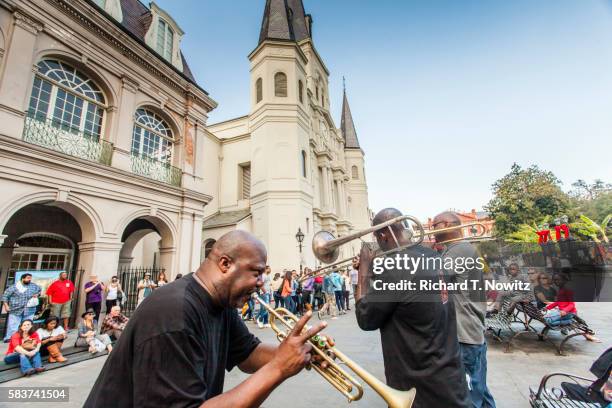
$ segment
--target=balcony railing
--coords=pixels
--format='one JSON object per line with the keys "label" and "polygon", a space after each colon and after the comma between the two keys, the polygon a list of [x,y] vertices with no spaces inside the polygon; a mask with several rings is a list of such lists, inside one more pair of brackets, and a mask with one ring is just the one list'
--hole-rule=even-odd
{"label": "balcony railing", "polygon": [[41,119],[28,115],[25,120],[25,125],[23,135],[23,140],[27,142],[41,146],[76,157],[99,163],[106,165],[110,165],[112,156],[113,144],[104,140],[100,140],[96,137],[83,132],[78,129],[70,127],[56,120]]}
{"label": "balcony railing", "polygon": [[181,184],[181,179],[182,173],[181,169],[147,156],[144,156],[132,153],[131,160],[131,164],[132,172],[149,178],[179,187]]}

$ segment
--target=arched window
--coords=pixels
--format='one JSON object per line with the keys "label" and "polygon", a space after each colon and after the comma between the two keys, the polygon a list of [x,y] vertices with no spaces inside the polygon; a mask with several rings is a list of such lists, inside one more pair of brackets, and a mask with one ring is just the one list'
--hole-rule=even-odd
{"label": "arched window", "polygon": [[262,78],[258,78],[256,81],[256,91],[255,89],[256,95],[256,103],[259,103],[263,98],[263,89]]}
{"label": "arched window", "polygon": [[275,89],[275,96],[280,97],[287,97],[287,75],[281,72],[277,72],[274,77]]}
{"label": "arched window", "polygon": [[298,88],[299,102],[302,103],[303,103],[303,83],[300,79],[298,82]]}
{"label": "arched window", "polygon": [[136,111],[133,131],[132,150],[132,154],[151,158],[163,162],[167,164],[171,164],[171,160],[173,144],[173,138],[172,131],[164,120],[154,113],[144,108],[141,108]]}
{"label": "arched window", "polygon": [[29,116],[42,121],[50,121],[52,125],[71,132],[85,135],[96,140],[101,137],[105,107],[105,99],[101,90],[85,75],[66,63],[52,59],[45,59],[38,63],[29,105]]}
{"label": "arched window", "polygon": [[305,151],[303,149],[301,152],[301,165],[302,175],[305,179],[307,176],[307,156]]}
{"label": "arched window", "polygon": [[157,48],[157,52],[164,58],[169,61],[172,61],[172,55],[174,36],[174,32],[170,27],[168,23],[161,19],[158,20],[157,42],[156,46]]}
{"label": "arched window", "polygon": [[353,165],[351,169],[352,177],[352,179],[358,179],[359,177],[358,171],[358,167],[354,165]]}

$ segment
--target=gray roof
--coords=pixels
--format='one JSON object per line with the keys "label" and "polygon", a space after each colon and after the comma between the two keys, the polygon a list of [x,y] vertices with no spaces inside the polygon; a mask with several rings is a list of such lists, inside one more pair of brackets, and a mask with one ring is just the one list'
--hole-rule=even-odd
{"label": "gray roof", "polygon": [[310,28],[310,24],[311,18],[305,14],[304,8],[302,0],[267,0],[264,12],[259,39],[259,44],[269,39],[275,40],[298,41],[311,37]]}
{"label": "gray roof", "polygon": [[341,130],[345,140],[345,148],[361,149],[360,147],[348,101],[346,94],[346,90],[343,93],[343,100],[341,120]]}
{"label": "gray roof", "polygon": [[232,211],[217,213],[204,221],[203,225],[203,229],[210,229],[218,227],[234,225],[251,215],[250,209],[246,209],[244,210]]}

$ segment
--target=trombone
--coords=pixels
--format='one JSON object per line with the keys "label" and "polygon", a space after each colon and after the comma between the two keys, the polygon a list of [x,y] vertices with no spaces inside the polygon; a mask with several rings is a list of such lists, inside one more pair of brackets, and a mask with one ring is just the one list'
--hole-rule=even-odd
{"label": "trombone", "polygon": [[[383,398],[390,408],[411,408],[416,394],[414,387],[408,391],[402,391],[391,388],[361,367],[336,348],[329,345],[325,336],[316,335],[307,341],[312,345],[312,351],[322,358],[328,365],[324,368],[317,362],[312,362],[308,368],[312,368],[322,376],[348,399],[349,403],[361,399],[363,392],[363,387],[358,381],[338,364],[344,364],[357,376],[361,379]],[[272,329],[276,334],[278,340],[282,342],[289,334],[298,320],[296,316],[284,308],[273,308],[256,294],[252,295],[270,314],[270,324]],[[287,330],[281,329],[276,323],[278,320]],[[340,363],[335,361],[329,354],[333,354]]]}
{"label": "trombone", "polygon": [[[356,239],[360,239],[365,235],[387,228],[396,244],[395,248],[385,251],[378,250],[373,257],[382,257],[418,245],[422,243],[426,235],[434,235],[468,227],[473,227],[477,226],[481,227],[481,232],[477,235],[467,238],[462,237],[439,242],[439,244],[444,244],[461,240],[477,239],[483,236],[486,231],[485,225],[479,222],[469,223],[425,232],[424,227],[417,218],[409,215],[402,215],[394,218],[382,223],[363,230],[336,239],[333,234],[324,230],[318,232],[314,235],[312,243],[312,249],[315,257],[322,262],[332,264],[314,271],[318,276],[327,273],[322,271],[350,261],[351,257],[335,263],[339,255],[339,247],[344,244]],[[405,226],[410,242],[402,246],[390,225],[401,223]],[[416,225],[417,235],[408,227],[407,221],[411,221]]]}

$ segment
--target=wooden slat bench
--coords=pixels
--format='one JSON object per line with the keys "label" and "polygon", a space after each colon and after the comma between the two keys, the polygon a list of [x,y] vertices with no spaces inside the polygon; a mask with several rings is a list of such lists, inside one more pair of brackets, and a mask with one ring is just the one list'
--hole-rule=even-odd
{"label": "wooden slat bench", "polygon": [[[66,347],[62,348],[62,355],[67,358],[67,361],[60,363],[48,363],[48,356],[42,357],[43,365],[46,370],[51,370],[102,356],[109,353],[106,351],[94,354],[90,354],[87,347],[73,347]],[[5,364],[4,361],[0,360],[0,383],[2,383],[23,377],[23,375],[20,370],[19,364]]]}

